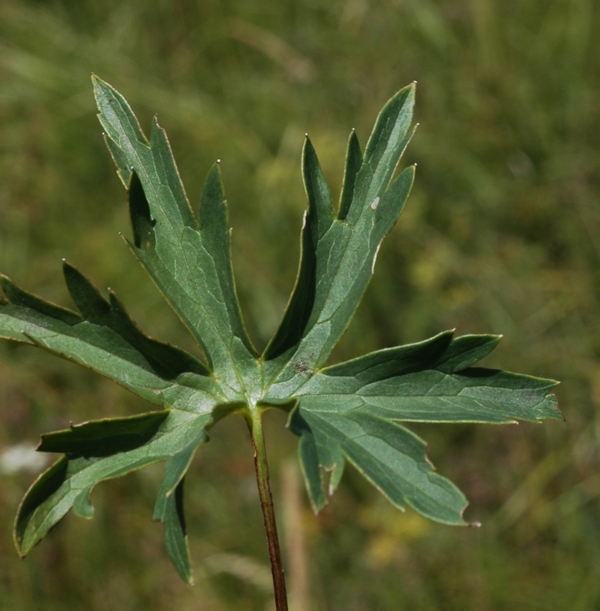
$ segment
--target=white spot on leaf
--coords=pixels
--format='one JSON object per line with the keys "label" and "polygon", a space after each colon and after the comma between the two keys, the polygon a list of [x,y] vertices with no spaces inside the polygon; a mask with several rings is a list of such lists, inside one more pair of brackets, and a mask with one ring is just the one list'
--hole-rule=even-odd
{"label": "white spot on leaf", "polygon": [[370,205],[371,209],[376,210],[380,202],[380,196],[377,196]]}
{"label": "white spot on leaf", "polygon": [[373,259],[371,270],[371,274],[373,275],[376,261],[378,254],[379,251],[384,238],[383,237],[377,246]]}

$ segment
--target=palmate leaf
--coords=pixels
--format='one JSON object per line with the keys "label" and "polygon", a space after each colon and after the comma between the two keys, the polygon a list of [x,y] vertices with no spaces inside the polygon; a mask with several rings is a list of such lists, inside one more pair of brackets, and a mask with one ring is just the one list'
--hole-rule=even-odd
{"label": "palmate leaf", "polygon": [[393,176],[410,138],[415,85],[400,90],[381,110],[363,154],[354,131],[350,136],[341,198],[336,212],[313,146],[307,137],[301,159],[308,207],[302,232],[302,252],[297,281],[279,329],[261,356],[256,353],[245,330],[232,276],[227,210],[218,164],[209,171],[196,216],[188,202],[165,133],[154,119],[148,141],[126,100],[108,84],[93,76],[94,90],[107,145],[128,193],[133,239],[127,244],[198,343],[206,358],[206,365],[181,349],[150,338],[138,329],[112,291],[106,300],[78,270],[64,263],[66,285],[80,313],[53,305],[20,289],[6,277],[0,277],[6,299],[0,302],[0,337],[35,345],[99,372],[154,404],[157,410],[135,416],[94,421],[42,436],[40,451],[61,453],[62,457],[34,483],[21,503],[15,524],[15,540],[21,555],[26,555],[70,509],[85,519],[93,515],[89,497],[96,484],[158,461],[167,462],[153,517],[164,523],[168,555],[183,578],[192,581],[183,510],[183,481],[198,446],[208,440],[207,432],[214,423],[234,411],[252,419],[270,407],[288,411],[290,429],[300,437],[300,460],[312,506],[318,511],[339,483],[347,460],[399,508],[409,505],[431,519],[450,524],[462,524],[466,499],[450,481],[435,472],[425,456],[425,443],[403,426],[401,422],[462,422],[503,423],[561,417],[550,391],[556,382],[473,366],[495,348],[499,337],[486,335],[455,337],[449,331],[417,344],[382,350],[338,365],[324,367],[326,359],[348,325],[371,278],[380,244],[400,216],[414,179],[413,166]]}

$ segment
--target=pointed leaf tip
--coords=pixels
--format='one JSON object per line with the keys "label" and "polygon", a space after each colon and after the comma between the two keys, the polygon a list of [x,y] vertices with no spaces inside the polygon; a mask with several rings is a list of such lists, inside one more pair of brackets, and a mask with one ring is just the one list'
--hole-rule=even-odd
{"label": "pointed leaf tip", "polygon": [[363,157],[357,134],[353,127],[349,138],[347,146],[345,167],[337,218],[340,220],[345,220],[355,195],[356,179],[363,162]]}
{"label": "pointed leaf tip", "polygon": [[102,321],[108,314],[110,310],[110,305],[88,279],[77,269],[65,261],[63,264],[63,271],[68,290],[75,304],[85,319],[92,321]]}

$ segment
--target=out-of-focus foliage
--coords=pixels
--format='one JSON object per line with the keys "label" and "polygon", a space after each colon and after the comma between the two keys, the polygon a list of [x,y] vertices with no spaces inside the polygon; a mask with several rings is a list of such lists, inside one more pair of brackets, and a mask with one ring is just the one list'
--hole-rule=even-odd
{"label": "out-of-focus foliage", "polygon": [[[428,429],[434,463],[443,457],[444,473],[459,483],[476,506],[466,517],[483,522],[483,529],[467,531],[424,523],[416,514],[397,515],[350,471],[332,503],[315,522],[304,496],[298,500],[288,471],[277,492],[282,518],[296,516],[284,530],[294,596],[309,609],[572,609],[584,611],[600,606],[599,448],[600,444],[600,148],[599,49],[600,8],[591,0],[510,1],[474,0],[301,1],[127,0],[121,2],[4,0],[0,14],[0,268],[18,282],[53,301],[70,306],[57,269],[61,256],[111,285],[127,303],[146,303],[131,312],[140,323],[186,346],[185,334],[142,277],[116,233],[128,224],[122,191],[98,133],[88,75],[92,71],[125,91],[146,126],[155,110],[169,134],[191,201],[198,201],[202,182],[216,155],[221,158],[233,226],[233,254],[241,296],[253,337],[261,346],[278,323],[297,268],[297,235],[305,202],[298,169],[304,131],[310,131],[331,185],[338,182],[349,126],[364,138],[378,108],[399,86],[418,79],[417,131],[406,161],[418,161],[418,178],[403,219],[378,255],[378,274],[335,358],[339,359],[424,337],[456,324],[459,333],[502,332],[506,338],[489,364],[562,379],[558,394],[567,422],[487,430],[473,426]],[[31,477],[6,457],[14,445],[77,419],[142,411],[137,400],[94,375],[24,347],[2,345],[0,375],[0,549],[0,609],[165,609],[265,609],[271,594],[260,515],[242,422],[223,424],[194,466],[196,484],[188,489],[189,529],[198,575],[193,590],[181,584],[163,556],[160,529],[146,528],[162,472],[151,470],[105,486],[94,494],[96,516],[92,524],[70,519],[24,563],[17,562],[10,537],[12,515]],[[274,464],[294,444],[267,433]],[[214,474],[222,471],[233,484],[229,491]],[[115,509],[124,494],[128,511]]]}

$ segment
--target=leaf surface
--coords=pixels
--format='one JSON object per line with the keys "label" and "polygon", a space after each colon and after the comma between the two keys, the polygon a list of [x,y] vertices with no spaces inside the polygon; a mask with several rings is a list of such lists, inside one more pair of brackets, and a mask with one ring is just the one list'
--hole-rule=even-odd
{"label": "leaf surface", "polygon": [[363,157],[354,131],[350,138],[342,194],[337,216],[334,212],[330,194],[312,144],[307,137],[304,148],[302,167],[308,207],[302,234],[302,252],[297,282],[281,325],[265,352],[267,379],[281,386],[281,393],[292,393],[302,380],[301,370],[313,370],[322,365],[347,327],[372,276],[378,251],[383,240],[398,219],[412,186],[415,168],[409,167],[391,181],[395,169],[413,133],[410,128],[414,101],[414,84],[397,93],[383,108],[375,124]]}
{"label": "leaf surface", "polygon": [[100,79],[93,77],[93,85],[101,123],[120,176],[128,186],[134,241],[130,247],[175,311],[202,347],[213,371],[232,397],[239,397],[244,391],[242,376],[251,379],[249,374],[257,369],[255,353],[244,327],[235,290],[230,258],[230,238],[226,207],[218,167],[211,169],[201,200],[199,221],[195,218],[182,185],[165,132],[154,118],[149,141],[144,134],[128,103],[116,90]]}
{"label": "leaf surface", "polygon": [[0,304],[0,337],[35,345],[101,373],[154,404],[208,414],[216,404],[223,401],[223,393],[203,365],[191,355],[180,349],[145,336],[132,321],[115,295],[111,291],[110,302],[106,301],[76,269],[65,263],[63,267],[68,287],[74,300],[80,309],[81,314],[53,305],[21,289],[6,277],[0,277],[0,283],[8,299]]}
{"label": "leaf surface", "polygon": [[88,495],[99,481],[121,476],[154,462],[167,461],[165,480],[158,497],[155,518],[165,523],[167,550],[181,576],[187,581],[192,581],[182,507],[182,481],[196,447],[206,440],[205,429],[213,423],[216,405],[227,405],[223,392],[200,362],[183,350],[147,337],[138,329],[114,294],[106,301],[84,276],[66,262],[63,267],[68,288],[81,314],[51,304],[22,290],[4,276],[0,279],[8,301],[0,302],[0,334],[7,339],[33,344],[95,370],[149,401],[167,409],[138,416],[95,421],[43,436],[39,451],[65,453],[63,457],[36,481],[23,500],[15,524],[15,540],[20,553],[25,556],[71,508],[82,517],[93,517]]}
{"label": "leaf surface", "polygon": [[184,514],[184,482],[197,448],[208,440],[208,430],[221,418],[236,412],[255,423],[266,408],[287,410],[291,430],[298,435],[300,460],[311,503],[318,512],[338,485],[348,461],[399,508],[409,505],[427,517],[448,524],[464,524],[462,514],[468,501],[453,483],[433,470],[423,441],[405,427],[403,423],[506,423],[561,418],[551,391],[556,382],[476,366],[499,343],[497,335],[468,335],[456,338],[448,331],[420,343],[381,350],[326,368],[325,361],[347,327],[373,275],[379,248],[401,213],[412,186],[414,166],[394,174],[414,130],[411,126],[415,86],[406,87],[393,96],[379,114],[363,154],[354,130],[350,136],[339,204],[336,211],[313,145],[307,137],[302,151],[302,172],[308,205],[301,237],[301,255],[297,280],[280,326],[262,355],[257,355],[246,332],[236,293],[231,261],[227,207],[218,163],[210,169],[195,215],[186,197],[165,132],[154,119],[148,140],[126,100],[111,86],[94,76],[94,91],[106,143],[128,196],[132,238],[126,242],[204,352],[205,363],[181,349],[149,337],[138,328],[112,291],[106,299],[77,269],[64,263],[65,283],[79,312],[60,307],[30,294],[2,275],[0,282],[6,298],[0,301],[0,337],[39,347],[87,367],[111,379],[153,404],[155,411],[133,416],[92,421],[42,436],[39,450],[63,455],[37,479],[23,499],[15,523],[15,542],[20,553],[25,556],[69,510],[87,519],[94,515],[90,497],[98,482],[125,475],[155,462],[165,462],[165,472],[152,516],[164,524],[167,552],[183,580],[193,582]]}
{"label": "leaf surface", "polygon": [[[15,539],[20,555],[26,555],[71,508],[82,518],[91,518],[93,514],[90,498],[93,488],[101,481],[121,476],[153,463],[168,460],[180,453],[182,447],[197,446],[207,440],[205,429],[211,422],[210,414],[200,416],[177,410],[166,410],[132,417],[90,422],[43,436],[38,450],[49,452],[64,452],[64,456],[38,478],[22,500],[15,523]],[[178,533],[173,534],[172,511],[168,506],[156,517],[165,522],[167,538],[176,540],[180,549],[182,536]],[[167,548],[180,574],[186,574],[180,550]],[[162,490],[158,500],[162,507],[170,502],[171,490]],[[189,465],[189,461],[180,470],[180,480]],[[170,471],[166,473],[167,488],[170,483]]]}
{"label": "leaf surface", "polygon": [[562,419],[554,397],[549,394],[556,382],[500,371],[471,366],[495,347],[499,338],[492,336],[464,336],[452,340],[452,332],[446,332],[424,342],[380,351],[325,369],[311,377],[297,392],[299,401],[290,421],[291,429],[301,436],[300,449],[301,462],[313,506],[317,510],[321,509],[339,481],[346,459],[353,464],[400,509],[408,504],[427,517],[450,524],[460,524],[467,500],[450,482],[434,472],[426,457],[424,443],[398,423],[403,422],[447,422],[508,423],[523,420]]}

